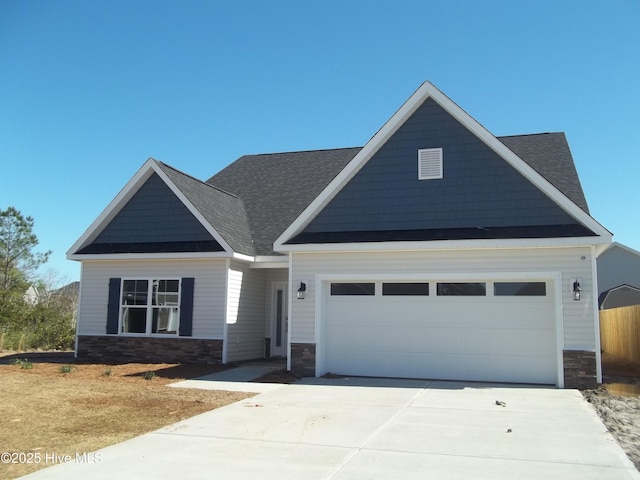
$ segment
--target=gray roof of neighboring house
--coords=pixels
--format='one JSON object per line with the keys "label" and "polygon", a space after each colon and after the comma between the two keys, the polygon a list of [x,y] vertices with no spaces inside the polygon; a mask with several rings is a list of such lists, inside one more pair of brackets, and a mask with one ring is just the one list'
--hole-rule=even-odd
{"label": "gray roof of neighboring house", "polygon": [[[208,180],[207,184],[215,186],[225,192],[231,192],[243,202],[230,202],[237,210],[228,205],[225,217],[240,229],[248,229],[253,242],[253,250],[237,250],[241,253],[260,255],[273,255],[273,242],[322,191],[363,147],[308,151],[243,156]],[[588,214],[588,207],[564,133],[545,133],[528,135],[496,137],[505,145]],[[212,221],[212,225],[226,238],[221,229],[231,231],[233,227]],[[202,201],[203,207],[217,209],[221,206],[214,201],[207,203]],[[240,243],[246,246],[247,232],[242,230]],[[232,210],[239,216],[234,220]]]}
{"label": "gray roof of neighboring house", "polygon": [[602,310],[631,306],[636,305],[640,305],[640,289],[626,284],[623,284],[605,291],[599,295],[599,308]]}

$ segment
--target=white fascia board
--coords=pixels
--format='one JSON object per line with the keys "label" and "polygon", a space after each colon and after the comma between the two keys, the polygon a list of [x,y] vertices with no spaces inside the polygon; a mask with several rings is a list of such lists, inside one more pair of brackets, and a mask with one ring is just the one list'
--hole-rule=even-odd
{"label": "white fascia board", "polygon": [[67,252],[67,259],[73,260],[86,259],[89,257],[83,255],[77,256],[72,252],[76,252],[94,240],[99,234],[150,177],[154,173],[158,174],[160,177],[170,189],[220,245],[226,252],[233,253],[233,249],[229,245],[190,202],[161,169],[155,159],[149,158],[84,233],[73,245]]}
{"label": "white fascia board", "polygon": [[509,149],[484,127],[433,85],[429,82],[424,82],[417,90],[383,126],[351,161],[278,238],[274,243],[276,251],[293,236],[301,231],[316,215],[364,165],[426,100],[431,98],[528,179],[570,215],[600,236],[611,236],[610,232],[579,207],[525,162]]}
{"label": "white fascia board", "polygon": [[236,260],[240,260],[246,262],[253,262],[255,261],[255,257],[243,254],[237,253],[234,252],[231,257],[232,258]]}
{"label": "white fascia board", "polygon": [[439,250],[465,250],[499,248],[542,248],[604,245],[608,244],[607,238],[597,237],[542,238],[526,239],[486,239],[458,240],[418,241],[339,243],[286,245],[276,250],[284,252],[365,252],[388,251],[416,251]]}
{"label": "white fascia board", "polygon": [[273,255],[271,256],[256,256],[254,263],[250,264],[250,268],[255,269],[263,269],[284,268],[288,268],[289,264],[289,255]]}
{"label": "white fascia board", "polygon": [[67,254],[67,259],[76,261],[91,260],[141,260],[158,259],[165,260],[188,259],[203,259],[226,258],[235,258],[232,253],[222,251],[220,252],[180,252],[158,253],[124,253],[102,254]]}

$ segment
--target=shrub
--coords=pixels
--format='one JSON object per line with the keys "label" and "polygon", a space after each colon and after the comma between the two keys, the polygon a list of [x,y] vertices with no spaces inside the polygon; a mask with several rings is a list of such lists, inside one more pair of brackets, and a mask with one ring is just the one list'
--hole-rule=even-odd
{"label": "shrub", "polygon": [[66,364],[68,365],[63,365],[59,367],[59,371],[62,373],[67,374],[77,369],[78,368],[74,365],[70,365]]}
{"label": "shrub", "polygon": [[34,305],[26,304],[21,297],[8,292],[0,292],[0,330],[2,349],[24,351],[29,349],[56,350],[73,350],[75,338],[75,330],[73,326],[73,313],[53,303],[49,305],[40,304]]}
{"label": "shrub", "polygon": [[27,359],[25,358],[23,359],[17,359],[13,362],[17,365],[22,369],[32,369],[33,367],[33,363]]}

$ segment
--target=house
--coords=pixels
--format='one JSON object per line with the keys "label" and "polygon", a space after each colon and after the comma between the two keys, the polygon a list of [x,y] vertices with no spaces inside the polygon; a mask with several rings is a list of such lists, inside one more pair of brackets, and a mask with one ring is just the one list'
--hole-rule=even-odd
{"label": "house", "polygon": [[24,302],[32,306],[38,304],[40,300],[41,294],[38,289],[35,285],[30,285],[23,295]]}
{"label": "house", "polygon": [[640,252],[618,242],[614,242],[603,252],[597,257],[597,273],[600,310],[635,305],[640,305]]}
{"label": "house", "polygon": [[83,262],[76,352],[79,357],[223,363],[273,356],[287,357],[288,369],[310,376],[328,374],[538,383],[569,387],[592,385],[601,379],[595,263],[597,255],[611,243],[611,233],[591,218],[564,133],[495,137],[432,84],[425,81],[363,147],[243,156],[203,183],[153,158],[147,161],[68,252],[68,258]]}

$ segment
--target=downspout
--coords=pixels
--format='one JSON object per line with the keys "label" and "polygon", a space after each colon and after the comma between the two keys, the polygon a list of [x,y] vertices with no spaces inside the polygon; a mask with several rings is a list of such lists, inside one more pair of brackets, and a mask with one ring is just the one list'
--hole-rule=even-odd
{"label": "downspout", "polygon": [[228,318],[229,291],[229,279],[230,263],[230,259],[225,259],[225,293],[223,323],[223,335],[222,358],[222,363],[225,364],[227,363],[228,337],[228,326],[227,322]]}
{"label": "downspout", "polygon": [[291,363],[291,335],[293,323],[293,310],[292,312],[293,304],[293,295],[294,290],[293,285],[293,275],[292,268],[293,264],[292,259],[293,253],[289,251],[288,256],[288,261],[289,265],[288,272],[288,292],[287,297],[288,307],[288,317],[287,340],[286,350],[287,362],[287,371],[291,371],[292,368]]}
{"label": "downspout", "polygon": [[77,306],[76,318],[75,319],[76,324],[75,328],[76,332],[75,335],[74,358],[78,358],[79,331],[80,321],[80,310],[82,303],[82,291],[83,281],[82,281],[84,266],[84,262],[81,261],[80,264],[80,281],[78,293]]}
{"label": "downspout", "polygon": [[592,293],[594,301],[594,327],[596,342],[596,362],[597,384],[602,384],[602,374],[601,351],[600,329],[598,297],[598,288],[596,246],[591,246],[592,273],[593,277],[592,284]]}

